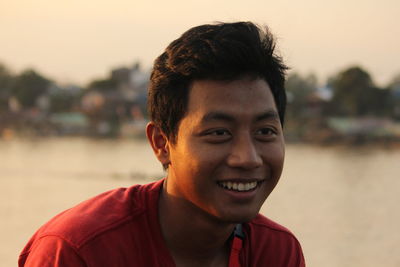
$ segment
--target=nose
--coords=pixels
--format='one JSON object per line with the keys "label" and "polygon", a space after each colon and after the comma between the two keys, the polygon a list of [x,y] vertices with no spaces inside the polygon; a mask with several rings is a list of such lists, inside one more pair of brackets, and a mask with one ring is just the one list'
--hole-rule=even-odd
{"label": "nose", "polygon": [[234,142],[232,143],[232,147],[229,155],[227,159],[227,164],[231,167],[247,169],[252,169],[260,167],[263,163],[262,158],[257,149],[254,142],[250,136],[244,136],[239,138]]}

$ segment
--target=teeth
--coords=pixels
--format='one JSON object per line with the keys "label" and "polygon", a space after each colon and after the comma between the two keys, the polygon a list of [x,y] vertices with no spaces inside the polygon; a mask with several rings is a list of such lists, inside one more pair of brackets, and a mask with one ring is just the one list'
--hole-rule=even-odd
{"label": "teeth", "polygon": [[238,186],[238,191],[243,191],[244,189],[244,184],[243,183],[239,183]]}
{"label": "teeth", "polygon": [[250,189],[250,184],[248,183],[247,182],[244,186],[244,190],[246,190],[246,191]]}
{"label": "teeth", "polygon": [[224,188],[229,190],[242,191],[248,191],[253,189],[257,186],[257,182],[244,183],[228,182],[219,182],[218,184]]}

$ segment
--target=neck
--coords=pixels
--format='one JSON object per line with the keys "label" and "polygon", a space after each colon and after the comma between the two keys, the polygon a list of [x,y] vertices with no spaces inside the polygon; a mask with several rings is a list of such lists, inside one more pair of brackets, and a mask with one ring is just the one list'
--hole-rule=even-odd
{"label": "neck", "polygon": [[[162,233],[167,246],[178,267],[180,262],[185,263],[190,263],[190,266],[198,266],[192,264],[195,263],[199,266],[227,266],[230,248],[229,243],[229,238],[233,231],[235,224],[221,222],[184,199],[175,197],[168,193],[165,181],[159,200],[159,217]],[[223,262],[224,264],[217,264]]]}

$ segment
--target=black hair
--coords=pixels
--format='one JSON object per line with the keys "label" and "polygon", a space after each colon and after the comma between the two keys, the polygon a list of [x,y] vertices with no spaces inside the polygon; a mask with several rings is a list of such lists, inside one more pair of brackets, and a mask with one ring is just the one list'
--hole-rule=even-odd
{"label": "black hair", "polygon": [[271,89],[278,111],[281,123],[283,125],[286,106],[286,95],[284,87],[286,67],[281,58],[275,51],[275,40],[267,27],[261,28],[250,22],[237,22],[233,23],[222,23],[201,25],[188,30],[179,38],[173,41],[155,61],[150,80],[148,96],[148,110],[152,121],[175,143],[180,120],[184,117],[187,110],[188,99],[191,83],[196,80],[210,79],[215,80],[234,80],[246,75],[256,78],[264,79]]}

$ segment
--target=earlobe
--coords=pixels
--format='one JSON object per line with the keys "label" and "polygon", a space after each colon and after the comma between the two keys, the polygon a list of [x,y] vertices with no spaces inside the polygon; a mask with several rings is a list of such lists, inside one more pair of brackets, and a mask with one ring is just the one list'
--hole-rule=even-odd
{"label": "earlobe", "polygon": [[149,122],[146,127],[146,133],[147,137],[156,156],[163,166],[166,166],[170,164],[169,152],[168,143],[168,139],[166,136],[158,126],[153,123],[155,122]]}

